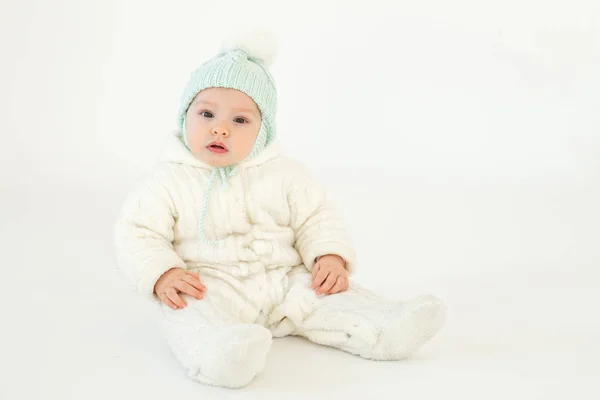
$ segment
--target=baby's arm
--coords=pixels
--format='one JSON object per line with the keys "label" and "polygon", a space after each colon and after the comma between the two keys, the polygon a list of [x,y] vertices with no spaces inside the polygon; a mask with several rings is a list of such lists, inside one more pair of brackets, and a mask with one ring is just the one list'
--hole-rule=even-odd
{"label": "baby's arm", "polygon": [[176,216],[167,191],[162,184],[151,178],[140,181],[128,194],[121,209],[114,228],[114,243],[116,250],[118,268],[128,277],[138,292],[147,297],[155,299],[154,294],[154,287],[161,275],[172,268],[186,268],[185,263],[174,250],[172,244],[174,237],[173,227]]}
{"label": "baby's arm", "polygon": [[291,168],[287,194],[288,202],[291,212],[290,225],[296,236],[295,246],[309,271],[312,271],[318,257],[326,255],[336,255],[341,257],[345,264],[346,270],[350,273],[354,271],[355,263],[355,252],[352,246],[344,224],[326,190],[312,175],[306,168],[298,164]]}

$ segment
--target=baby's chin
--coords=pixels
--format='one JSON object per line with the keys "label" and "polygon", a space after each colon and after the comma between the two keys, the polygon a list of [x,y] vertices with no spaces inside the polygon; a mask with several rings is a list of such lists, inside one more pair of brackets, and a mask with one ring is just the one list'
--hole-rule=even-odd
{"label": "baby's chin", "polygon": [[237,159],[240,157],[236,157],[232,154],[215,155],[213,154],[203,154],[197,158],[200,158],[200,160],[209,165],[216,168],[221,168],[237,164],[243,160],[243,158]]}

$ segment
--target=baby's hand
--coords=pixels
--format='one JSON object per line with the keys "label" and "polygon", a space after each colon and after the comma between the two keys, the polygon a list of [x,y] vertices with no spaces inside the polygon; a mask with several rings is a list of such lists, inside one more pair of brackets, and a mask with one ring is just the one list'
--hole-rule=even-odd
{"label": "baby's hand", "polygon": [[312,280],[311,289],[316,290],[316,295],[327,294],[332,294],[344,291],[348,288],[348,284],[347,271],[344,265],[344,260],[339,256],[330,254],[320,257],[314,265],[312,271]]}
{"label": "baby's hand", "polygon": [[206,288],[200,281],[196,273],[179,268],[172,268],[163,274],[158,280],[155,285],[154,290],[163,303],[175,310],[186,307],[185,301],[179,296],[178,292],[186,293],[197,299],[202,299]]}

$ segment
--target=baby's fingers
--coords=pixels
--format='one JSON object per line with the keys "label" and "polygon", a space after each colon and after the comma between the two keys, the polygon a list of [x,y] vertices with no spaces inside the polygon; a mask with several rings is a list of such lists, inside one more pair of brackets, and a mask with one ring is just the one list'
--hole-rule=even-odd
{"label": "baby's fingers", "polygon": [[164,304],[171,308],[175,310],[177,310],[179,307],[169,299],[165,293],[163,293],[159,295],[159,297]]}
{"label": "baby's fingers", "polygon": [[325,280],[330,273],[330,272],[327,268],[321,267],[320,267],[318,272],[313,280],[311,287],[313,290],[318,288],[318,287],[322,285]]}
{"label": "baby's fingers", "polygon": [[169,287],[165,292],[166,296],[176,305],[181,308],[184,308],[186,305],[185,301],[178,295],[177,291],[173,287]]}
{"label": "baby's fingers", "polygon": [[325,293],[331,289],[334,285],[336,283],[337,277],[334,273],[330,273],[327,278],[325,282],[322,285],[317,291],[317,295],[320,295]]}
{"label": "baby's fingers", "polygon": [[206,287],[204,286],[196,275],[190,275],[185,275],[181,278],[194,287],[202,292],[206,292]]}
{"label": "baby's fingers", "polygon": [[186,269],[186,274],[191,276],[197,279],[199,279],[199,277],[197,273],[198,272],[187,270]]}
{"label": "baby's fingers", "polygon": [[339,275],[337,279],[335,285],[326,293],[329,294],[334,294],[346,290],[347,286],[346,281],[347,283],[347,278],[342,275]]}
{"label": "baby's fingers", "polygon": [[183,280],[179,280],[175,282],[173,286],[180,291],[189,295],[197,299],[201,299],[203,296],[202,292]]}
{"label": "baby's fingers", "polygon": [[314,281],[318,272],[320,268],[321,264],[317,261],[314,265],[312,271],[312,275],[311,280]]}

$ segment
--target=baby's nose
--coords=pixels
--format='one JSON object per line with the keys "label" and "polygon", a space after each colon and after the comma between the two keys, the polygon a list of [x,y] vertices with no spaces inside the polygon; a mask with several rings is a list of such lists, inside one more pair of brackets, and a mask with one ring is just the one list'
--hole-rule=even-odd
{"label": "baby's nose", "polygon": [[229,131],[225,124],[218,124],[213,127],[212,132],[215,135],[227,137],[225,136],[229,136]]}

